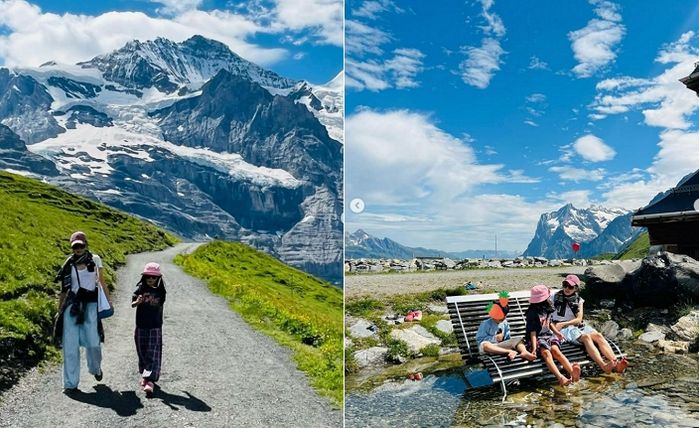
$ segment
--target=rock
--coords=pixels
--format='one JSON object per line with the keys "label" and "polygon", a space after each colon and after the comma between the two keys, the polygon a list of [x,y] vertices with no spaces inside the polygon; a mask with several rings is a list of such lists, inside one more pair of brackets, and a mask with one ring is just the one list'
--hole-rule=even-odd
{"label": "rock", "polygon": [[349,329],[350,335],[356,338],[363,338],[370,337],[376,335],[376,328],[373,324],[366,320],[362,319],[358,319]]}
{"label": "rock", "polygon": [[670,329],[669,327],[663,325],[659,325],[651,323],[649,323],[646,328],[646,331],[651,332],[659,332],[665,335],[669,334],[671,330]]}
{"label": "rock", "polygon": [[656,342],[665,338],[665,335],[660,332],[654,331],[652,332],[647,332],[642,334],[639,338],[640,341],[648,343],[652,343]]}
{"label": "rock", "polygon": [[352,346],[353,344],[352,340],[350,338],[346,337],[344,339],[344,345],[345,349],[346,349]]}
{"label": "rock", "polygon": [[384,363],[388,350],[388,348],[384,347],[373,347],[370,348],[354,352],[353,356],[357,364],[360,368],[364,368],[370,366]]}
{"label": "rock", "polygon": [[689,342],[683,341],[675,341],[659,340],[658,345],[666,354],[670,354],[679,353],[684,354],[688,353],[689,347]]}
{"label": "rock", "polygon": [[699,309],[696,309],[689,313],[689,314],[682,317],[671,327],[671,330],[681,339],[693,342],[699,338]]}
{"label": "rock", "polygon": [[699,262],[687,256],[681,255],[675,255],[671,253],[667,253],[670,260],[673,262],[674,266],[675,276],[678,282],[678,286],[681,290],[697,299],[699,296]]}
{"label": "rock", "polygon": [[453,332],[453,326],[450,320],[441,320],[436,323],[436,328],[441,331],[448,334]]}
{"label": "rock", "polygon": [[605,322],[601,327],[599,331],[606,337],[613,339],[617,337],[619,330],[619,325],[615,322],[610,320]]}
{"label": "rock", "polygon": [[624,260],[625,261],[615,261],[614,263],[606,265],[598,265],[590,267],[586,269],[584,275],[586,279],[586,285],[598,284],[599,283],[610,285],[620,285],[627,273],[633,272],[641,266],[641,262]]}
{"label": "rock", "polygon": [[417,353],[426,346],[434,344],[439,345],[442,341],[424,328],[424,327],[418,325],[407,329],[393,329],[390,334],[392,338],[403,341],[407,344],[410,350]]}
{"label": "rock", "polygon": [[442,347],[444,348],[440,348],[439,355],[445,355],[459,353],[460,351],[461,350],[457,347]]}
{"label": "rock", "polygon": [[619,333],[618,338],[622,340],[628,340],[632,338],[633,338],[633,333],[630,329],[626,328],[624,328],[619,331]]}
{"label": "rock", "polygon": [[437,314],[446,314],[448,313],[448,309],[446,305],[430,304],[427,309],[432,313]]}
{"label": "rock", "polygon": [[599,304],[602,308],[609,309],[613,309],[615,305],[615,300],[611,299],[603,299],[601,300],[600,300]]}

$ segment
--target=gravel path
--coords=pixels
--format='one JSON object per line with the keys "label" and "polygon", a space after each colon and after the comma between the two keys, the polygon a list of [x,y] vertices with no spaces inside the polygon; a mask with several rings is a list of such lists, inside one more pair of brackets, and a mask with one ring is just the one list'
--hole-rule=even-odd
{"label": "gravel path", "polygon": [[[80,393],[72,399],[62,393],[62,366],[32,371],[0,399],[0,427],[229,427],[233,426],[260,427],[281,426],[342,427],[342,412],[334,408],[312,390],[305,375],[296,369],[289,351],[266,336],[253,330],[235,313],[229,310],[224,300],[210,293],[202,282],[185,274],[171,260],[176,254],[194,249],[197,244],[181,244],[174,248],[155,253],[145,253],[129,256],[125,267],[119,269],[117,289],[113,292],[115,315],[105,321],[106,341],[103,345],[103,380],[98,382],[88,374],[83,350]],[[146,399],[138,385],[137,359],[133,337],[135,313],[130,306],[130,296],[144,264],[150,261],[160,262],[168,290],[168,298],[165,306],[163,364],[159,390],[152,399]]]}
{"label": "gravel path", "polygon": [[486,293],[504,290],[512,291],[528,289],[537,284],[544,284],[550,287],[560,287],[563,278],[568,274],[582,274],[587,267],[575,266],[569,267],[544,268],[474,269],[469,270],[384,274],[361,274],[349,275],[345,277],[345,295],[347,299],[363,296],[386,296],[418,293],[441,288],[450,288],[462,286],[471,281],[482,288],[475,293]]}

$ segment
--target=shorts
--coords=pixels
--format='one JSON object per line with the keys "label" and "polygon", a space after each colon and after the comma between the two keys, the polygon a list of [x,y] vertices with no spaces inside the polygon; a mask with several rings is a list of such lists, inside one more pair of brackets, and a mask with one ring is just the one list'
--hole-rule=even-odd
{"label": "shorts", "polygon": [[537,354],[541,357],[541,351],[545,349],[551,350],[553,346],[558,346],[560,349],[560,342],[558,338],[552,334],[547,334],[543,335],[539,335],[537,339]]}
{"label": "shorts", "polygon": [[496,342],[484,341],[480,343],[478,347],[479,353],[483,354],[487,353],[483,349],[484,343],[492,343],[502,348],[516,350],[517,345],[523,341],[523,337],[512,337],[512,338],[505,340],[501,342]]}
{"label": "shorts", "polygon": [[583,334],[588,334],[597,331],[588,325],[583,325],[582,327],[578,326],[570,326],[563,328],[560,332],[566,341],[578,345],[582,345],[579,341],[580,336]]}

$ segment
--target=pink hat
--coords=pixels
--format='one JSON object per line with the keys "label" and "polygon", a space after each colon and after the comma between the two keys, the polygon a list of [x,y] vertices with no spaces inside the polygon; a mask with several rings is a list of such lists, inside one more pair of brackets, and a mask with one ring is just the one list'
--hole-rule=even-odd
{"label": "pink hat", "polygon": [[71,235],[70,239],[70,243],[71,247],[75,244],[78,244],[87,245],[87,241],[85,233],[80,231],[76,231]]}
{"label": "pink hat", "polygon": [[158,277],[162,276],[160,269],[160,265],[154,262],[150,262],[145,265],[142,275],[156,276]]}
{"label": "pink hat", "polygon": [[531,290],[530,303],[534,304],[535,303],[539,303],[544,301],[549,298],[550,294],[549,288],[545,285],[535,285]]}
{"label": "pink hat", "polygon": [[572,286],[579,286],[581,282],[577,275],[573,275],[575,274],[571,274],[567,276],[566,277],[563,282],[566,283],[570,284]]}

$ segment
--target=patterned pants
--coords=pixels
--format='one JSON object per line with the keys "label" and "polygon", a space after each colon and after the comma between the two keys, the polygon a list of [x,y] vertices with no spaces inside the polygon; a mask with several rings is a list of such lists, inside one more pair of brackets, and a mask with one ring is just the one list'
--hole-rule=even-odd
{"label": "patterned pants", "polygon": [[159,380],[161,368],[162,350],[162,328],[152,328],[150,329],[137,327],[134,334],[138,358],[139,373],[146,379],[150,381],[155,382]]}

